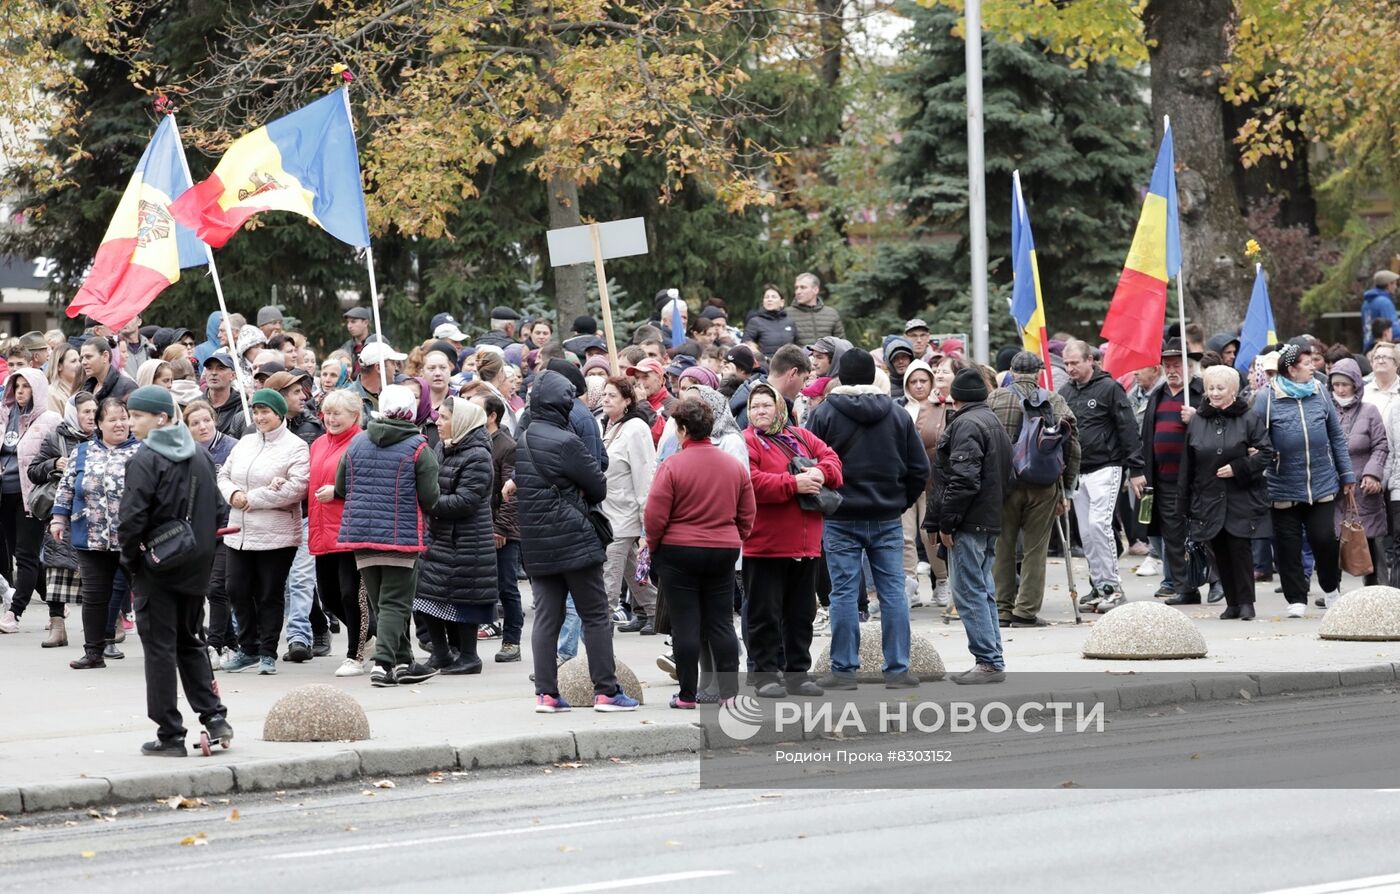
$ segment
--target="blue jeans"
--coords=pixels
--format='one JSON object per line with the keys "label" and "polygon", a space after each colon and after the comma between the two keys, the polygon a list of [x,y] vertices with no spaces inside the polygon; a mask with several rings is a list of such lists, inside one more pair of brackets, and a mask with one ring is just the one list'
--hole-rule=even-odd
{"label": "blue jeans", "polygon": [[313,640],[310,617],[315,597],[315,564],[307,545],[307,520],[303,517],[301,545],[296,550],[286,584],[286,598],[284,619],[287,643],[298,642],[309,646]]}
{"label": "blue jeans", "polygon": [[949,566],[952,595],[968,639],[969,650],[977,662],[1000,670],[1004,670],[1004,663],[993,577],[994,554],[997,534],[957,532],[954,537]]}
{"label": "blue jeans", "polygon": [[829,612],[832,671],[838,674],[853,675],[860,669],[859,644],[860,636],[858,606],[863,557],[868,557],[881,609],[880,618],[884,659],[883,671],[887,676],[908,671],[910,644],[909,605],[904,589],[902,524],[899,518],[879,521],[828,520],[825,524],[823,539],[832,586]]}
{"label": "blue jeans", "polygon": [[582,630],[582,621],[576,611],[572,595],[568,595],[565,602],[565,616],[559,632],[557,644],[557,655],[571,659],[577,656]]}
{"label": "blue jeans", "polygon": [[504,611],[503,643],[520,644],[524,622],[522,602],[517,580],[520,563],[520,540],[507,540],[504,546],[497,550],[498,588],[498,596]]}

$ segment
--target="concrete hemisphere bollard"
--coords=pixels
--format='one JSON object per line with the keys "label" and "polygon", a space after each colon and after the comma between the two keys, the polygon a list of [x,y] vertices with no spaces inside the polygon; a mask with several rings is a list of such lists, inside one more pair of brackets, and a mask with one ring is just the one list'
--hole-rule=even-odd
{"label": "concrete hemisphere bollard", "polygon": [[370,738],[370,728],[364,710],[352,696],[333,686],[325,684],[311,684],[294,689],[279,699],[268,712],[264,726],[263,737],[264,741],[285,742],[359,741]]}
{"label": "concrete hemisphere bollard", "polygon": [[[883,670],[884,662],[881,625],[878,620],[860,624],[860,669],[857,674],[857,680],[862,683],[881,683],[884,679]],[[909,670],[922,681],[929,682],[943,679],[946,673],[943,661],[931,641],[921,635],[911,632],[910,645]],[[811,673],[815,678],[831,671],[830,642],[828,637],[825,647],[815,661]]]}
{"label": "concrete hemisphere bollard", "polygon": [[1160,603],[1138,600],[1115,608],[1094,624],[1083,646],[1082,656],[1089,659],[1156,660],[1203,658],[1207,653],[1206,641],[1194,623],[1183,613]]}
{"label": "concrete hemisphere bollard", "polygon": [[[594,686],[589,674],[586,650],[580,649],[576,657],[558,668],[558,687],[560,695],[573,707],[591,707],[594,702]],[[631,668],[621,661],[615,660],[615,675],[625,694],[641,703],[644,703],[644,691],[640,681]]]}
{"label": "concrete hemisphere bollard", "polygon": [[1400,589],[1384,586],[1367,586],[1345,593],[1325,612],[1319,632],[1319,638],[1327,640],[1378,641],[1400,641]]}

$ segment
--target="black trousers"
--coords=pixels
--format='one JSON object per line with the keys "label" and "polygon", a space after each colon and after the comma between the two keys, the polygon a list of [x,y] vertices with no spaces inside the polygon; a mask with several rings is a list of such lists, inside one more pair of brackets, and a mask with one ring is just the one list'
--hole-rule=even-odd
{"label": "black trousers", "polygon": [[232,615],[226,582],[227,566],[227,547],[221,542],[216,545],[207,593],[208,603],[207,638],[208,645],[220,650],[235,643],[236,637],[232,621]]}
{"label": "black trousers", "polygon": [[325,610],[343,623],[347,636],[347,658],[359,658],[362,647],[369,637],[376,635],[376,620],[366,598],[361,597],[360,575],[357,569],[353,552],[324,554],[315,557],[317,590]]}
{"label": "black trousers", "polygon": [[1255,602],[1255,583],[1253,577],[1253,541],[1228,534],[1222,529],[1210,542],[1215,559],[1215,564],[1225,596],[1227,606],[1234,607]]}
{"label": "black trousers", "polygon": [[200,636],[200,628],[208,569],[180,570],[180,588],[174,588],[149,573],[137,570],[132,587],[137,629],[143,646],[148,718],[157,724],[157,734],[161,740],[183,740],[186,732],[177,700],[177,676],[192,710],[196,711],[202,726],[215,716],[224,717],[227,711],[214,690],[210,660]]}
{"label": "black trousers", "polygon": [[247,550],[227,549],[226,587],[238,622],[238,647],[248,656],[277,658],[285,610],[285,587],[297,547],[286,547],[270,550]]}
{"label": "black trousers", "polygon": [[746,643],[753,671],[760,675],[760,682],[775,681],[779,672],[786,671],[788,685],[795,685],[805,679],[811,666],[810,650],[817,604],[815,598],[818,558],[761,558],[749,557],[744,560],[743,572],[748,598],[748,620]]}
{"label": "black trousers", "polygon": [[82,617],[85,653],[100,653],[106,640],[114,636],[114,630],[109,624],[109,604],[112,600],[113,585],[119,570],[119,553],[114,551],[88,550],[77,551],[81,579]]}
{"label": "black trousers", "polygon": [[1163,546],[1162,560],[1166,562],[1177,593],[1199,596],[1199,590],[1185,586],[1189,575],[1189,567],[1186,556],[1187,522],[1186,508],[1180,500],[1180,492],[1177,482],[1157,481],[1154,486],[1154,509]]}
{"label": "black trousers", "polygon": [[46,524],[45,520],[33,518],[26,514],[21,506],[18,517],[14,520],[15,530],[14,552],[16,571],[12,582],[14,590],[11,608],[17,618],[21,616],[36,591],[43,600],[46,595],[46,587],[40,555]]}
{"label": "black trousers", "polygon": [[707,646],[713,655],[721,698],[729,698],[737,695],[738,673],[738,641],[733,629],[733,601],[734,567],[739,555],[739,550],[662,544],[654,558],[666,589],[671,621],[673,647],[682,700],[694,701],[698,682],[698,663],[702,645]]}
{"label": "black trousers", "polygon": [[582,634],[595,695],[614,696],[621,690],[616,679],[613,645],[613,628],[600,564],[572,571],[530,578],[535,601],[532,640],[536,694],[558,695],[556,654],[559,634],[566,614],[565,599],[571,595],[582,625]]}
{"label": "black trousers", "polygon": [[1336,592],[1340,585],[1339,546],[1335,531],[1335,501],[1312,503],[1298,503],[1286,509],[1273,508],[1271,512],[1277,544],[1276,560],[1286,600],[1290,603],[1307,603],[1308,581],[1303,572],[1303,534],[1304,528],[1315,559],[1315,572],[1323,592]]}

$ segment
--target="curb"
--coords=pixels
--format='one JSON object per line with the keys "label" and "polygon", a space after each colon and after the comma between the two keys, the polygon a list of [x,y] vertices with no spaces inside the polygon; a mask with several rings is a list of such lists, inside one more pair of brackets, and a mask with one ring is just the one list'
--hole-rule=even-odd
{"label": "curb", "polygon": [[[156,773],[139,773],[0,787],[0,814],[9,815],[147,801],[178,794],[194,797],[295,789],[361,779],[548,764],[576,760],[643,757],[691,753],[758,743],[762,738],[744,743],[730,741],[697,723],[570,731],[505,738],[458,747],[447,743],[399,746],[368,744],[326,754],[199,767]],[[1400,663],[1371,665],[1326,672],[1216,673],[1202,677],[1127,684],[1099,689],[1091,687],[1050,693],[1014,694],[999,700],[1014,703],[1091,697],[1104,703],[1106,713],[1175,704],[1318,692],[1332,692],[1369,687],[1400,680]],[[991,694],[970,701],[998,700]]]}

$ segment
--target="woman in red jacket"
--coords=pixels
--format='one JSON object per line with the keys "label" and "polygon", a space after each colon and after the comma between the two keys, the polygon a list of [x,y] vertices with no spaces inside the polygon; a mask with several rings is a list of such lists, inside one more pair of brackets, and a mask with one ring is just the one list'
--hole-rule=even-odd
{"label": "woman in red jacket", "polygon": [[754,492],[742,464],[709,441],[715,418],[710,405],[695,395],[677,402],[672,413],[681,450],[660,465],[651,487],[643,519],[647,542],[660,575],[670,614],[674,652],[680,692],[671,699],[671,708],[695,709],[699,654],[703,644],[712,651],[722,701],[737,695],[738,644],[733,625],[734,567],[745,539],[750,536],[755,514]]}
{"label": "woman in red jacket", "polygon": [[310,447],[310,474],[308,490],[315,497],[308,502],[308,549],[315,558],[317,585],[324,609],[341,621],[348,635],[347,657],[335,673],[338,678],[366,674],[366,660],[374,652],[375,618],[363,596],[353,551],[336,547],[346,501],[334,498],[334,487],[340,462],[353,437],[360,432],[362,402],[347,389],[328,392],[322,403],[323,420],[326,430]]}
{"label": "woman in red jacket", "polygon": [[[822,553],[823,515],[800,508],[798,496],[818,493],[823,485],[835,489],[842,486],[842,467],[839,457],[818,437],[789,423],[786,403],[767,382],[754,387],[748,399],[748,428],[743,432],[749,453],[751,478],[757,505],[757,516],[752,536],[745,542],[743,572],[748,604],[748,650],[757,682],[756,695],[766,698],[823,695],[823,691],[808,675],[816,605],[816,582]],[[794,476],[790,467],[794,455],[816,460],[816,465]]]}

